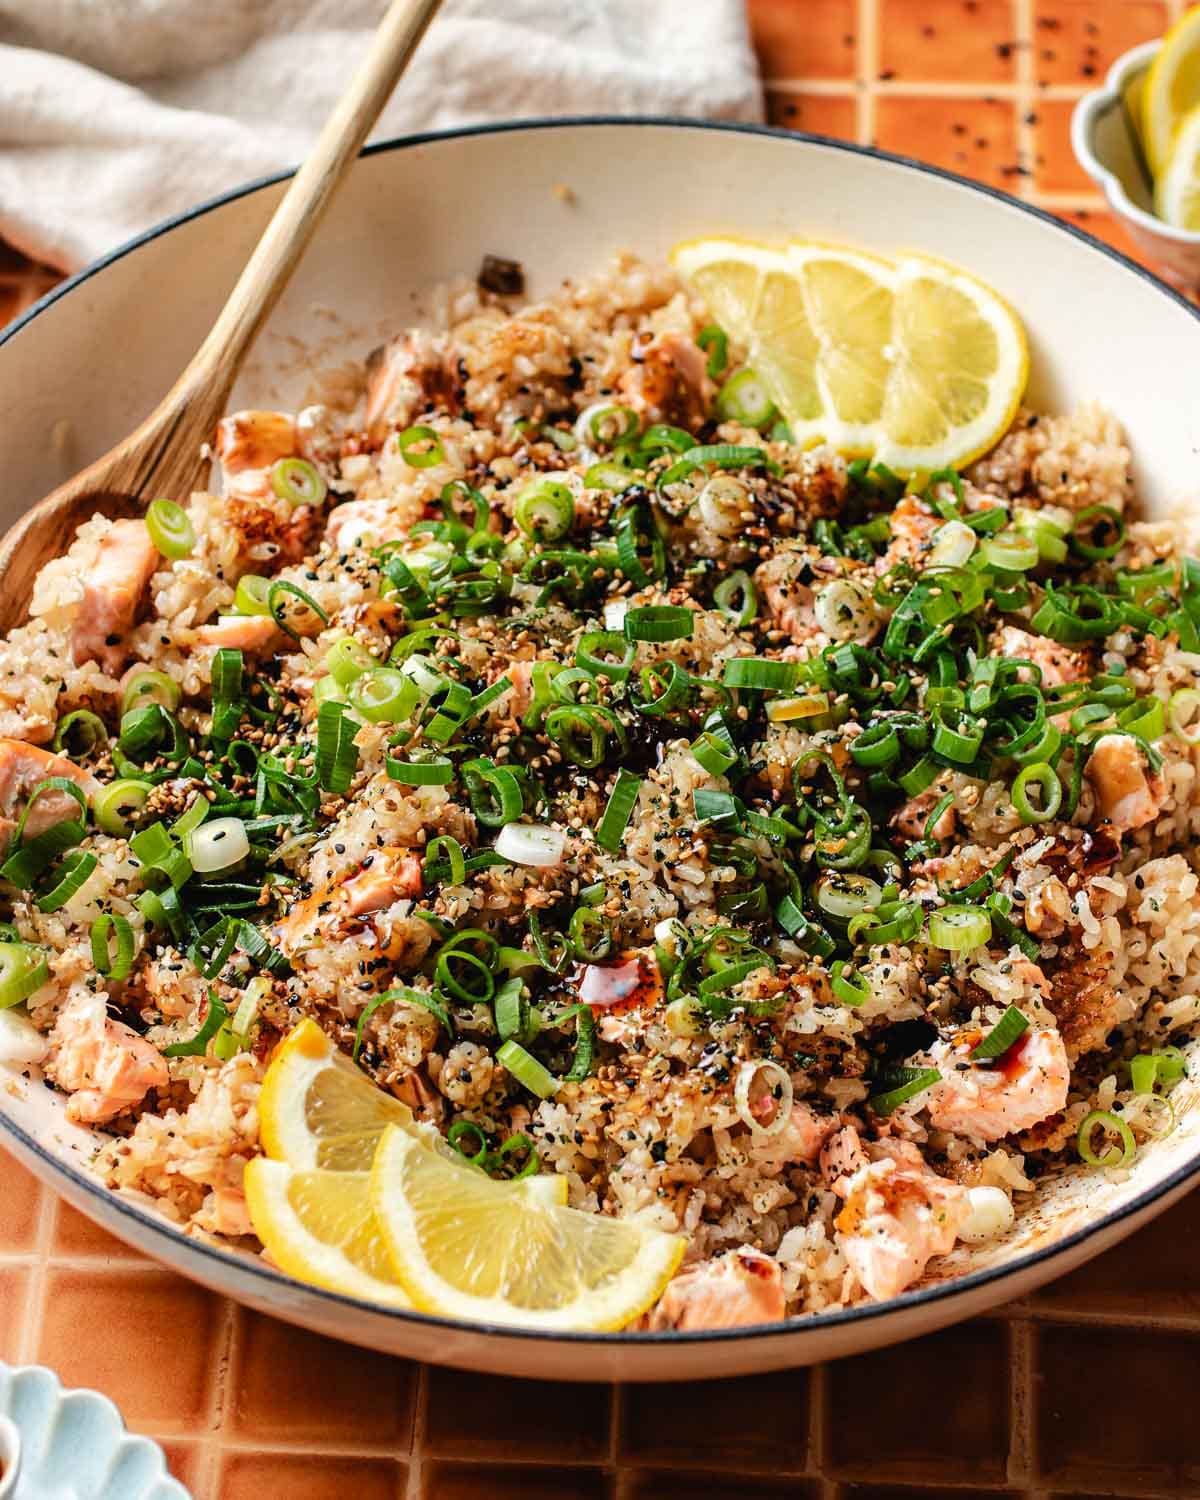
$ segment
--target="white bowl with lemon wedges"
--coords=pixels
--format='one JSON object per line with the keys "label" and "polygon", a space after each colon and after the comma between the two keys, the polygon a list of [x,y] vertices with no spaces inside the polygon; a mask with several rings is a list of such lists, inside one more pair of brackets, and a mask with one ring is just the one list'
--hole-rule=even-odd
{"label": "white bowl with lemon wedges", "polygon": [[1162,40],[1144,43],[1119,57],[1109,70],[1103,86],[1084,95],[1074,111],[1071,129],[1072,148],[1082,167],[1101,187],[1109,205],[1134,240],[1168,281],[1189,290],[1200,287],[1200,6],[1189,10]]}
{"label": "white bowl with lemon wedges", "polygon": [[[678,121],[588,120],[521,123],[420,137],[375,147],[358,162],[269,323],[233,397],[233,406],[301,406],[314,369],[365,356],[437,284],[473,276],[486,254],[521,261],[532,298],[601,267],[624,249],[677,266],[746,351],[798,439],[823,438],[848,455],[869,453],[912,475],[963,464],[997,440],[1018,405],[1060,412],[1094,399],[1119,416],[1135,458],[1133,482],[1149,515],[1200,514],[1195,455],[1200,446],[1200,383],[1182,378],[1200,351],[1200,311],[1121,255],[1028,205],[933,168],[866,149],[769,130]],[[645,1332],[636,1325],[680,1264],[685,1240],[635,1217],[608,1217],[568,1206],[561,1176],[493,1179],[363,1072],[310,1017],[264,1041],[258,1144],[243,1184],[257,1239],[223,1243],[172,1222],[148,1199],[117,1195],[91,1169],[106,1134],[75,1123],[40,1072],[46,1040],[30,1026],[19,997],[0,1014],[0,1142],[88,1217],[165,1264],[232,1299],[328,1335],[406,1357],[545,1379],[705,1379],[821,1361],[919,1335],[1030,1291],[1125,1237],[1200,1180],[1200,1116],[1187,1078],[1174,1132],[1147,1144],[1120,1174],[1070,1174],[1047,1184],[1001,1242],[961,1245],[902,1296],[817,1316],[696,1332]],[[0,337],[1,525],[107,446],[150,407],[206,328],[283,189],[279,181],[252,185],[159,228],[67,283]]]}

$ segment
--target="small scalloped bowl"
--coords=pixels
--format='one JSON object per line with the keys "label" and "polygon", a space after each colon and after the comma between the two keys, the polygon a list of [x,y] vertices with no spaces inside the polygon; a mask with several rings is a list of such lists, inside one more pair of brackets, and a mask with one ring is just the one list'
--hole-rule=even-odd
{"label": "small scalloped bowl", "polygon": [[54,1372],[42,1367],[15,1368],[0,1362],[0,1458],[3,1462],[0,1500],[190,1500],[187,1490],[168,1473],[162,1449],[148,1438],[127,1433],[119,1411],[108,1398],[92,1390],[65,1391]]}
{"label": "small scalloped bowl", "polygon": [[1082,96],[1072,115],[1071,140],[1075,156],[1086,173],[1101,187],[1111,209],[1165,279],[1189,292],[1200,288],[1200,233],[1174,228],[1154,214],[1152,181],[1130,114],[1129,98],[1143,80],[1162,41],[1150,41],[1130,50],[1113,63],[1102,86]]}

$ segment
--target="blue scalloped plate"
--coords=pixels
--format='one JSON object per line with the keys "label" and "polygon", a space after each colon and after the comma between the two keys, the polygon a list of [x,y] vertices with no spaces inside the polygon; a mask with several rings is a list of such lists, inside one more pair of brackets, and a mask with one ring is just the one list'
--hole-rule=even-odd
{"label": "blue scalloped plate", "polygon": [[0,1362],[0,1413],[12,1420],[20,1436],[21,1451],[15,1487],[11,1489],[8,1470],[0,1482],[0,1500],[91,1500],[191,1500],[181,1484],[168,1474],[162,1449],[149,1439],[127,1433],[120,1413],[110,1400],[93,1390],[66,1391],[51,1370],[40,1367],[15,1368]]}

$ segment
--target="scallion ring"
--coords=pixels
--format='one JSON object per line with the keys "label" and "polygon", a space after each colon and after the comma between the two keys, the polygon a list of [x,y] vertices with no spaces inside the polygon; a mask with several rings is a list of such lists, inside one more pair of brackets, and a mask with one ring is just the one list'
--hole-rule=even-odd
{"label": "scallion ring", "polygon": [[195,529],[189,517],[182,507],[170,499],[159,498],[150,502],[145,515],[145,523],[151,540],[158,551],[164,556],[173,560],[178,560],[188,557],[194,551],[197,540]]}
{"label": "scallion ring", "polygon": [[[1136,1153],[1136,1141],[1127,1123],[1112,1112],[1098,1109],[1089,1112],[1081,1122],[1077,1137],[1077,1147],[1080,1157],[1087,1165],[1097,1168],[1111,1169],[1125,1167],[1132,1161]],[[1100,1155],[1095,1151],[1092,1144],[1093,1133],[1099,1128],[1103,1130],[1106,1136],[1116,1137],[1116,1143]]]}
{"label": "scallion ring", "polygon": [[[1054,818],[1061,806],[1063,798],[1062,784],[1054,768],[1045,762],[1036,762],[1025,766],[1015,778],[1011,793],[1012,801],[1024,825],[1046,822]],[[1036,785],[1040,792],[1040,798],[1035,802],[1029,795],[1031,788]]]}
{"label": "scallion ring", "polygon": [[326,496],[327,488],[324,478],[312,463],[297,457],[278,459],[272,466],[270,472],[270,482],[274,494],[294,507],[321,505]]}
{"label": "scallion ring", "polygon": [[428,468],[445,462],[446,458],[442,443],[435,430],[427,426],[417,425],[408,428],[396,435],[395,444],[397,451],[407,465],[414,468]]}

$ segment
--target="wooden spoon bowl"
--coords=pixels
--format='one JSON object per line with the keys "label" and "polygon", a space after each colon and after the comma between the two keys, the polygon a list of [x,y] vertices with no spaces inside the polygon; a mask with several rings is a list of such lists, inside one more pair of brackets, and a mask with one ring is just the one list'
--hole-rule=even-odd
{"label": "wooden spoon bowl", "polygon": [[24,622],[35,578],[45,564],[66,551],[78,527],[97,512],[112,518],[140,514],[157,495],[184,500],[199,483],[208,464],[202,449],[212,438],[248,349],[280,296],[345,173],[359,151],[440,4],[440,0],[393,0],[358,71],[327,121],[309,157],[296,174],[207,338],[162,402],[134,431],[92,464],[33,506],[0,540],[0,634]]}

